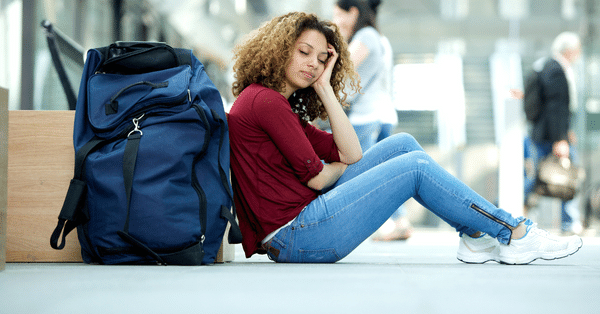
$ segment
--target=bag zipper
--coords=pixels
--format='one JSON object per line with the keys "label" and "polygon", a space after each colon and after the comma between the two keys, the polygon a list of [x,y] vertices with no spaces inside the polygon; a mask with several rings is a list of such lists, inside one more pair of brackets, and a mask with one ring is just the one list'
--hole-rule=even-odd
{"label": "bag zipper", "polygon": [[[200,219],[207,219],[207,200],[206,195],[199,182],[195,169],[197,162],[205,156],[208,149],[208,145],[212,136],[212,131],[204,110],[200,108],[198,104],[191,104],[198,114],[200,119],[206,127],[206,133],[202,149],[195,157],[193,161],[192,168],[192,186],[196,192],[199,198],[199,211]],[[201,231],[202,233],[200,241],[204,244],[205,238],[205,234],[207,230],[203,230],[208,226],[200,221],[202,229]]]}

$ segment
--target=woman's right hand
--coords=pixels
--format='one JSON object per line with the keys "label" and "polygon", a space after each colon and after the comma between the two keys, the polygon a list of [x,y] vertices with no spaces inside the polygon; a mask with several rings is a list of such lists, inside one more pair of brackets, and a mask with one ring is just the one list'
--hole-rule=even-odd
{"label": "woman's right hand", "polygon": [[[331,76],[336,62],[339,56],[333,45],[329,44],[328,49],[330,56],[323,72],[312,86],[323,104],[329,118],[332,134],[335,142],[338,148],[341,162],[347,164],[351,164],[359,161],[362,157],[362,152],[359,140],[354,129],[336,96],[331,83]],[[328,185],[315,184],[316,187]]]}
{"label": "woman's right hand", "polygon": [[562,140],[554,143],[552,148],[553,154],[560,158],[568,158],[570,154],[570,149],[569,144],[567,140]]}
{"label": "woman's right hand", "polygon": [[334,162],[329,164],[325,164],[322,171],[316,176],[311,179],[307,182],[307,186],[315,190],[319,191],[328,187],[336,183],[337,181],[345,171],[348,165],[340,162]]}

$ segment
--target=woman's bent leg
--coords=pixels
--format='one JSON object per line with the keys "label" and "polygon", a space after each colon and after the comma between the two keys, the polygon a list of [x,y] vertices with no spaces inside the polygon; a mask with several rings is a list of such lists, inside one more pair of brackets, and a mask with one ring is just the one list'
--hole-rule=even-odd
{"label": "woman's bent leg", "polygon": [[515,219],[506,212],[495,207],[446,171],[424,152],[418,150],[414,150],[388,160],[340,184],[308,205],[302,213],[288,226],[275,235],[270,245],[281,251],[276,261],[283,262],[334,262],[346,256],[383,224],[401,204],[411,197],[417,197],[426,207],[452,225],[457,231],[469,234],[478,231],[484,231],[497,238],[504,243],[509,243],[512,230],[523,219]]}
{"label": "woman's bent leg", "polygon": [[362,159],[358,162],[349,166],[342,176],[338,180],[329,190],[333,189],[339,186],[365,172],[391,159],[413,151],[424,151],[420,144],[415,140],[413,136],[407,133],[397,133],[377,143],[365,152]]}

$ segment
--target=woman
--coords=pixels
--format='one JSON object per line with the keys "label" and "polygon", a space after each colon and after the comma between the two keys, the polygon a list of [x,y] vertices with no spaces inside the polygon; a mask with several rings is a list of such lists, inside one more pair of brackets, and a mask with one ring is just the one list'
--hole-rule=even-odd
{"label": "woman", "polygon": [[362,90],[360,94],[352,95],[348,101],[351,105],[349,117],[359,138],[363,151],[367,150],[376,143],[382,128],[382,113],[386,104],[391,104],[391,98],[386,84],[388,72],[385,68],[385,47],[382,40],[382,36],[376,28],[376,13],[380,0],[338,0],[334,8],[333,22],[339,27],[342,34],[349,44],[350,55],[362,82]]}
{"label": "woman", "polygon": [[[235,80],[232,90],[237,98],[229,114],[232,171],[235,197],[246,256],[267,253],[270,258],[278,262],[336,262],[348,254],[382,225],[403,202],[412,197],[453,226],[462,234],[459,259],[471,263],[481,263],[490,260],[515,264],[528,263],[538,258],[553,259],[573,254],[582,244],[578,237],[559,239],[545,233],[523,218],[515,218],[488,202],[443,169],[425,153],[413,137],[407,134],[394,135],[379,143],[363,155],[355,132],[341,106],[345,89],[357,90],[357,82],[346,45],[337,27],[332,23],[321,21],[314,15],[302,13],[290,13],[273,19],[251,34],[247,40],[235,48]],[[308,122],[316,118],[329,118],[332,134],[318,130]]]}
{"label": "woman", "polygon": [[[349,100],[352,109],[349,118],[355,129],[364,152],[376,143],[391,135],[393,129],[398,122],[397,113],[392,101],[392,95],[393,55],[391,46],[387,38],[378,31],[376,20],[381,0],[338,0],[334,8],[333,22],[340,27],[340,31],[349,43],[350,54],[363,85],[362,94],[358,94]],[[374,236],[373,240],[380,241],[407,240],[411,235],[413,229],[407,217],[405,207],[401,206]]]}

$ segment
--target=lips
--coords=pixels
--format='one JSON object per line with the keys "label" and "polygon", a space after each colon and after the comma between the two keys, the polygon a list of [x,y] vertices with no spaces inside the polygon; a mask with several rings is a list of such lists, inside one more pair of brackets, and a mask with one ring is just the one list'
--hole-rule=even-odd
{"label": "lips", "polygon": [[308,79],[313,79],[314,77],[314,75],[312,73],[304,71],[301,71],[302,74],[304,74],[302,75]]}

